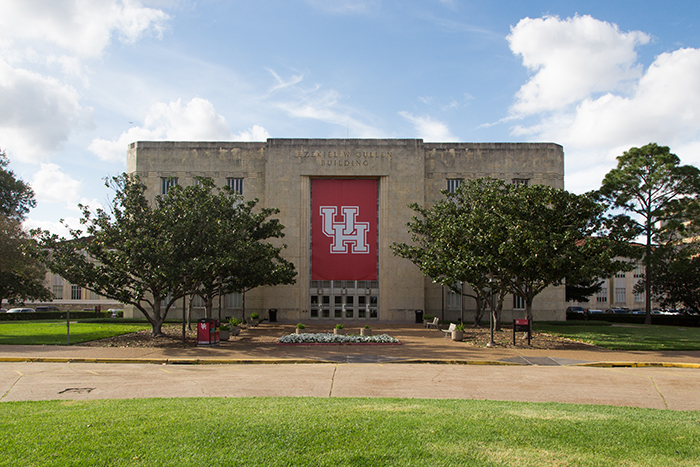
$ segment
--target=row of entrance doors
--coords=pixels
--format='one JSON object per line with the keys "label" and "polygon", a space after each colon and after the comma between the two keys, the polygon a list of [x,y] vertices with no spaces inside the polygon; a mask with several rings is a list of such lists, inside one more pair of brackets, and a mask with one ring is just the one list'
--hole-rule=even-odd
{"label": "row of entrance doors", "polygon": [[377,319],[379,314],[378,305],[378,282],[374,281],[312,281],[310,291],[310,318],[343,320],[354,319]]}

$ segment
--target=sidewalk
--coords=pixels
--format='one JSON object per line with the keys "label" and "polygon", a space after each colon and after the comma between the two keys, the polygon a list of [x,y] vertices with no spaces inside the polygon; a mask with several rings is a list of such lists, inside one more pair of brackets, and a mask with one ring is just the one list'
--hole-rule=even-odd
{"label": "sidewalk", "polygon": [[[422,363],[559,366],[564,365],[631,366],[669,366],[685,368],[700,368],[700,351],[612,351],[591,346],[563,343],[555,348],[528,347],[525,341],[517,341],[517,346],[487,348],[474,346],[469,340],[469,329],[464,342],[456,342],[444,338],[442,332],[424,329],[420,324],[372,323],[373,334],[386,333],[400,340],[402,345],[278,345],[277,340],[280,336],[294,332],[295,323],[264,323],[254,329],[244,329],[239,336],[216,347],[118,347],[70,346],[30,346],[10,345],[0,346],[0,362],[92,362],[205,364],[242,363]],[[306,332],[328,332],[333,324],[329,322],[308,324]],[[354,326],[360,327],[354,324],[347,326],[352,333]]]}

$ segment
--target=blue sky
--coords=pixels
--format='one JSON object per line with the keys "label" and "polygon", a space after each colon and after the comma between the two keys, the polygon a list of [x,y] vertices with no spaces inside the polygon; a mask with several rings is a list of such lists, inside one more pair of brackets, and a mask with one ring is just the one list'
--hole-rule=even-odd
{"label": "blue sky", "polygon": [[577,193],[596,188],[623,150],[653,142],[669,146],[685,163],[700,165],[700,1],[630,1],[288,0],[229,1],[219,0],[7,0],[0,3],[0,146],[11,159],[11,168],[34,187],[38,203],[25,225],[60,230],[59,218],[76,225],[78,203],[105,207],[111,193],[103,187],[103,178],[124,172],[127,144],[139,140],[264,140],[269,137],[350,138],[422,138],[427,141],[552,141],[563,145],[566,156],[566,188]]}

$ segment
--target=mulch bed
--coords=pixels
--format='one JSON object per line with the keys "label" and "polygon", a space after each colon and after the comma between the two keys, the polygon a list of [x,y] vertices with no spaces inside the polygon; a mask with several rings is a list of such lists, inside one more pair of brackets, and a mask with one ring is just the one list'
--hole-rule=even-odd
{"label": "mulch bed", "polygon": [[[132,347],[143,348],[147,347],[160,348],[183,348],[182,339],[182,328],[180,324],[167,324],[162,327],[163,336],[152,337],[150,330],[146,330],[79,344],[82,346],[95,347]],[[592,349],[597,347],[592,345],[544,333],[533,332],[530,348],[537,349],[576,350]],[[489,338],[489,331],[488,327],[475,328],[469,327],[464,330],[464,341],[455,345],[464,345],[479,348],[486,348]],[[498,348],[527,348],[527,339],[523,339],[524,333],[517,333],[516,338],[516,345],[513,347],[512,334],[512,329],[504,328],[504,331],[494,333],[494,342]],[[186,332],[186,347],[197,347],[197,335],[196,326]],[[279,336],[261,335],[256,332],[255,338],[259,341],[271,344],[275,344]],[[287,344],[308,346],[319,344]],[[401,336],[392,336],[402,340]],[[359,345],[357,344],[341,344],[345,345]]]}

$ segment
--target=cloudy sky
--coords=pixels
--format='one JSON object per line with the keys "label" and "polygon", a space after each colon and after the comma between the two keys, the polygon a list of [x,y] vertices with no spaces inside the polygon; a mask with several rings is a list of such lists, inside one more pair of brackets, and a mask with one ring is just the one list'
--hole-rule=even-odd
{"label": "cloudy sky", "polygon": [[654,142],[669,146],[686,164],[700,165],[700,3],[696,0],[475,1],[461,0],[3,0],[0,4],[0,147],[10,157],[12,170],[34,187],[38,203],[25,224],[58,230],[60,218],[74,223],[79,216],[76,204],[105,205],[110,195],[102,179],[125,171],[127,144],[145,140],[235,140],[262,141],[269,137],[350,138],[422,138],[427,141],[545,141],[563,144],[566,156],[566,188],[579,193],[598,187],[604,174],[615,165],[615,157],[628,148]]}

